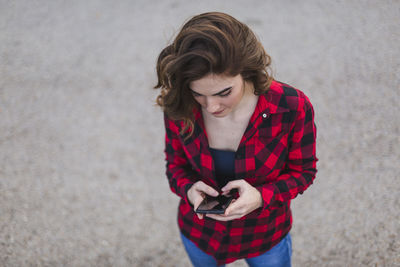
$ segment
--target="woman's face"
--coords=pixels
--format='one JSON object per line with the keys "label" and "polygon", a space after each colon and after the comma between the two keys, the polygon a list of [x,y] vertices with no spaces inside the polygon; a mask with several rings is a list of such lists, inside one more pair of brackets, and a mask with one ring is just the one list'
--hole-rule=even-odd
{"label": "woman's face", "polygon": [[240,102],[245,92],[245,82],[240,74],[233,77],[223,75],[209,74],[198,80],[193,81],[189,85],[195,100],[200,104],[203,110],[216,117],[224,117],[235,110],[235,109]]}

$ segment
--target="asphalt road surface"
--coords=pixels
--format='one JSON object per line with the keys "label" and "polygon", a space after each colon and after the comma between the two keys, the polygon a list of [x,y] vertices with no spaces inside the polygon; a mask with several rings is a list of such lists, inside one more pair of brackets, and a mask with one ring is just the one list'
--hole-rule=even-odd
{"label": "asphalt road surface", "polygon": [[[314,105],[318,130],[318,173],[314,184],[304,194],[293,200],[294,225],[292,230],[293,246],[293,266],[400,266],[400,136],[400,80],[399,75],[400,1],[255,1],[127,1],[0,1],[0,266],[189,266],[189,261],[180,242],[176,220],[177,197],[170,192],[165,175],[162,111],[154,105],[155,65],[157,55],[190,16],[208,11],[220,11],[228,13],[249,25],[257,35],[272,58],[275,78],[303,90]],[[243,261],[237,261],[230,266],[246,266]]]}

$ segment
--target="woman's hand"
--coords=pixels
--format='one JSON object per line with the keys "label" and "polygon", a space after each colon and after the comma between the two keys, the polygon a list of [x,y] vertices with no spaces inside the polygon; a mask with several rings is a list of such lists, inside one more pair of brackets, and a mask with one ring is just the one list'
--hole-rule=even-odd
{"label": "woman's hand", "polygon": [[227,221],[240,218],[248,214],[258,208],[262,207],[263,203],[261,193],[254,187],[242,179],[243,180],[238,180],[230,181],[227,185],[222,188],[223,195],[227,194],[233,189],[238,189],[239,194],[239,198],[233,201],[228,207],[223,215],[209,214],[205,216],[218,220],[223,221]]}
{"label": "woman's hand", "polygon": [[[192,185],[192,187],[188,190],[187,195],[187,197],[190,203],[194,206],[194,210],[196,210],[203,200],[205,196],[205,195],[209,195],[215,197],[219,195],[218,191],[215,190],[215,189],[201,181],[199,181]],[[203,214],[198,214],[197,212],[197,215],[199,219],[203,219]]]}

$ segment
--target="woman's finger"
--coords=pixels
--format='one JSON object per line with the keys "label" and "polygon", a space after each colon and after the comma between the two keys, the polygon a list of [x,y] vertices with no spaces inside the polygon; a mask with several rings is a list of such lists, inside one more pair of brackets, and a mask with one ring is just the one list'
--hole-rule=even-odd
{"label": "woman's finger", "polygon": [[240,213],[241,210],[240,210],[243,206],[243,204],[240,197],[237,199],[234,200],[236,201],[232,201],[230,205],[229,205],[225,211],[225,216],[227,216]]}
{"label": "woman's finger", "polygon": [[204,197],[203,197],[199,194],[195,199],[193,204],[195,211],[204,199]]}
{"label": "woman's finger", "polygon": [[[194,211],[196,211],[198,207],[202,202],[204,199],[204,194],[200,193],[199,193],[195,199],[194,202],[193,207],[194,205]],[[196,213],[199,219],[203,219],[203,214]]]}
{"label": "woman's finger", "polygon": [[239,190],[244,186],[243,181],[244,180],[234,180],[229,182],[221,189],[223,193],[227,193],[231,191],[233,189],[239,189]]}
{"label": "woman's finger", "polygon": [[203,192],[208,195],[213,196],[215,197],[219,195],[218,191],[215,190],[215,189],[208,185],[203,182],[199,182],[197,185],[196,189],[199,191]]}

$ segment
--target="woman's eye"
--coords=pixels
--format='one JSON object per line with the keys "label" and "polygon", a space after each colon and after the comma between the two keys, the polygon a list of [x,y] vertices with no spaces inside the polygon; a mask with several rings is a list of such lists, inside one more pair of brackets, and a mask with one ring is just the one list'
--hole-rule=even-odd
{"label": "woman's eye", "polygon": [[219,96],[224,97],[228,96],[231,92],[231,90],[230,90],[226,92],[224,92],[224,93],[219,95]]}
{"label": "woman's eye", "polygon": [[194,92],[192,93],[194,97],[198,97],[201,96],[201,95]]}

